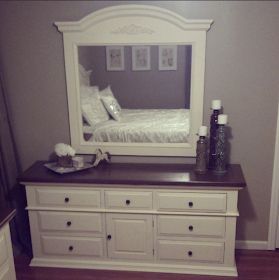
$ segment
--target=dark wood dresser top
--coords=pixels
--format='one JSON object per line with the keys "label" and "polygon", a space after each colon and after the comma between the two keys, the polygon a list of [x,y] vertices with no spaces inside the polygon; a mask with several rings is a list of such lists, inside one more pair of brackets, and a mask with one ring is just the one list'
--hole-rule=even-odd
{"label": "dark wood dresser top", "polygon": [[15,209],[7,208],[0,208],[0,229],[15,216],[16,211]]}
{"label": "dark wood dresser top", "polygon": [[221,175],[215,174],[211,171],[209,171],[205,174],[197,174],[195,173],[193,164],[141,164],[119,163],[101,163],[98,167],[72,173],[60,175],[48,169],[44,165],[45,161],[37,161],[17,179],[22,183],[53,183],[62,184],[66,183],[81,184],[110,184],[115,185],[119,184],[128,185],[149,185],[162,187],[171,185],[183,187],[195,186],[234,187],[245,187],[246,184],[242,171],[240,164],[234,164],[230,165],[227,172]]}

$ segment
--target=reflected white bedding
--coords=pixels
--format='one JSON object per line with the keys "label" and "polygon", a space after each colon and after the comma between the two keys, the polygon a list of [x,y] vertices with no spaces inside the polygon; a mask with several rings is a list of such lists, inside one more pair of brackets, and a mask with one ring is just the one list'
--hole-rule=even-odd
{"label": "reflected white bedding", "polygon": [[151,142],[156,143],[184,143],[188,141],[190,125],[190,113],[188,109],[121,109],[121,120],[117,121],[111,119],[107,121],[96,124],[91,130],[93,135],[88,141],[101,142],[127,142],[134,143],[132,142],[149,143]]}

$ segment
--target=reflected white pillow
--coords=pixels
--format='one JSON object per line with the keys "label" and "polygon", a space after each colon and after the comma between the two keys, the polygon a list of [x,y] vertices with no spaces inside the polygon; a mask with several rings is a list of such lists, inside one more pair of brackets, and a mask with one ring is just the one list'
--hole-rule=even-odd
{"label": "reflected white pillow", "polygon": [[116,106],[117,105],[120,109],[121,111],[121,106],[119,104],[112,91],[110,85],[104,89],[100,91],[99,90],[99,95],[101,99],[104,97],[110,97],[115,99]]}
{"label": "reflected white pillow", "polygon": [[107,96],[113,97],[115,98],[112,92],[110,85],[108,86],[104,89],[99,91],[100,98],[101,97],[109,97]]}
{"label": "reflected white pillow", "polygon": [[101,97],[102,103],[103,101],[104,106],[108,112],[112,117],[115,120],[119,121],[121,118],[120,116],[121,112],[121,108],[118,103],[116,99],[114,97],[108,96],[103,96],[105,97]]}
{"label": "reflected white pillow", "polygon": [[84,65],[79,64],[79,73],[80,85],[83,86],[89,86],[90,84],[90,76],[92,72],[92,70],[86,71],[84,67],[82,66]]}
{"label": "reflected white pillow", "polygon": [[81,86],[80,89],[80,94],[81,100],[88,98],[94,95],[95,94],[99,95],[98,94],[99,90],[98,86],[91,86],[93,87],[87,86]]}
{"label": "reflected white pillow", "polygon": [[92,95],[90,97],[81,99],[81,104],[82,114],[86,121],[92,126],[96,125],[97,123],[109,120],[109,115],[103,104],[100,99],[98,94],[93,92],[92,91]]}

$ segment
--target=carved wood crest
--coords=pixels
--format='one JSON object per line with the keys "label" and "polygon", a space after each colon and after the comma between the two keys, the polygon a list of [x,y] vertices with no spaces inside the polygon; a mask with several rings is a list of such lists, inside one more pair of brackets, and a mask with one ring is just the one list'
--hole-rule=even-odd
{"label": "carved wood crest", "polygon": [[154,31],[148,28],[133,24],[129,24],[131,25],[125,25],[127,26],[120,27],[112,31],[111,33],[116,34],[126,34],[130,35],[145,34],[153,34],[154,32]]}

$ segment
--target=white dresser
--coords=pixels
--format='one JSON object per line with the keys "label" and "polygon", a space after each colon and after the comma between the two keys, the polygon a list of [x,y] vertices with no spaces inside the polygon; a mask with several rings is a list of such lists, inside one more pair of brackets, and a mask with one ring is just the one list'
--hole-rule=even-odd
{"label": "white dresser", "polygon": [[14,263],[13,253],[12,248],[10,233],[9,221],[13,218],[15,214],[15,210],[13,210],[6,208],[0,208],[0,280],[15,280],[16,278]]}
{"label": "white dresser", "polygon": [[236,221],[238,215],[237,204],[238,191],[246,185],[239,165],[232,165],[226,175],[218,176],[213,174],[197,175],[193,172],[191,165],[166,166],[113,164],[69,175],[58,175],[45,169],[41,162],[37,162],[21,176],[21,180],[25,185],[26,189],[34,258],[30,265],[39,266],[87,268],[122,270],[147,271],[216,275],[237,275],[234,256]]}

